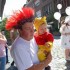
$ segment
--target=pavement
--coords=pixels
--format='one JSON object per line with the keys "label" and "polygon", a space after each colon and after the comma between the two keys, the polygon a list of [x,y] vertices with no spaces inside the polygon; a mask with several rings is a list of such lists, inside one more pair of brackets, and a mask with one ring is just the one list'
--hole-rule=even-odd
{"label": "pavement", "polygon": [[[54,36],[54,41],[53,45],[52,54],[53,57],[51,63],[49,65],[51,66],[51,70],[70,70],[70,62],[67,62],[65,59],[64,48],[62,48],[60,44],[61,40],[60,41],[60,36]],[[10,51],[9,53],[9,59],[10,63],[6,64],[6,70],[9,66],[10,68],[10,65],[12,61],[12,57],[10,55]]]}

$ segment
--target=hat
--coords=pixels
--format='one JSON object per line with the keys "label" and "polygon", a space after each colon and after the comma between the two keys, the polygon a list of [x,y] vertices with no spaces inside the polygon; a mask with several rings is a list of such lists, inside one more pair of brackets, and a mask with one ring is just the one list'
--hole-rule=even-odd
{"label": "hat", "polygon": [[18,10],[12,13],[14,14],[10,15],[12,16],[8,18],[5,26],[6,30],[11,30],[13,28],[17,28],[18,29],[21,24],[22,26],[25,22],[29,22],[33,21],[34,15],[34,10],[32,8],[28,7],[25,7],[21,8],[21,10]]}
{"label": "hat", "polygon": [[37,31],[40,26],[41,25],[44,23],[45,25],[46,23],[46,17],[45,16],[43,17],[35,18],[34,23],[35,28]]}

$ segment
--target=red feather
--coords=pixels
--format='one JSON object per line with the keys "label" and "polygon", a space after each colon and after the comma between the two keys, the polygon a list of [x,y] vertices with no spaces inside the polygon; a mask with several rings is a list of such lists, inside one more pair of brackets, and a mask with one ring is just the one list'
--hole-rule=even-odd
{"label": "red feather", "polygon": [[5,26],[7,30],[11,30],[14,26],[17,26],[18,22],[22,20],[24,21],[25,20],[34,16],[34,10],[32,8],[28,7],[24,7],[20,10],[18,10],[14,12],[13,13],[9,19],[7,20],[6,25],[7,26]]}

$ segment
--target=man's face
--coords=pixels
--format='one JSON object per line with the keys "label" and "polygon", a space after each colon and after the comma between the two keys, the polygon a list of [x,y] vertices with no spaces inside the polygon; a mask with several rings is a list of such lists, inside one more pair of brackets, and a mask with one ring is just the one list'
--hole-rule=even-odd
{"label": "man's face", "polygon": [[22,27],[22,30],[20,30],[21,36],[22,37],[27,40],[31,40],[33,37],[34,33],[34,29],[33,22],[29,22],[25,23]]}
{"label": "man's face", "polygon": [[45,24],[43,24],[39,27],[38,32],[40,35],[45,33],[47,29],[47,25]]}

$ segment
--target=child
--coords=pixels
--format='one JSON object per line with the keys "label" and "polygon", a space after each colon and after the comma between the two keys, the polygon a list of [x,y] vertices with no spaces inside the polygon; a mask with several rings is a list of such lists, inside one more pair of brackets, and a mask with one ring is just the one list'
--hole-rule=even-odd
{"label": "child", "polygon": [[65,48],[65,57],[68,62],[70,59],[70,17],[69,16],[65,18],[65,20],[60,28],[61,38],[61,46]]}
{"label": "child", "polygon": [[42,61],[46,59],[48,54],[51,50],[53,43],[53,35],[51,33],[47,32],[47,26],[46,17],[43,17],[39,18],[35,18],[34,23],[34,25],[37,31],[35,32],[34,36],[37,44],[39,48],[38,53],[38,57],[40,61]]}

